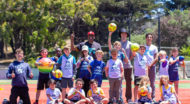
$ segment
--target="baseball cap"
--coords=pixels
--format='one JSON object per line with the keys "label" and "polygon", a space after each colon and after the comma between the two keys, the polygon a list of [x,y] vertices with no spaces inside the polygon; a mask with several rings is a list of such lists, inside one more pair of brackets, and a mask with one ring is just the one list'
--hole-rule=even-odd
{"label": "baseball cap", "polygon": [[87,51],[88,51],[88,47],[89,46],[86,45],[82,46],[82,51],[86,50]]}
{"label": "baseball cap", "polygon": [[95,33],[93,31],[89,31],[88,34],[89,35],[94,35],[95,37]]}

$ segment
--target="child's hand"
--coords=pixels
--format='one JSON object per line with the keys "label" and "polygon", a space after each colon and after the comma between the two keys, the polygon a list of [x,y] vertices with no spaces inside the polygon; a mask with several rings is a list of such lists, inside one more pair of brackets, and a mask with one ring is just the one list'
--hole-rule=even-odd
{"label": "child's hand", "polygon": [[113,32],[109,32],[109,36],[112,36]]}
{"label": "child's hand", "polygon": [[31,73],[30,76],[31,80],[33,77],[33,73]]}
{"label": "child's hand", "polygon": [[88,58],[85,58],[85,61],[89,61]]}
{"label": "child's hand", "polygon": [[81,62],[84,61],[84,58],[81,58]]}
{"label": "child's hand", "polygon": [[15,74],[13,70],[11,76],[13,78],[15,78]]}
{"label": "child's hand", "polygon": [[73,32],[71,35],[71,40],[75,40],[74,39],[75,36]]}
{"label": "child's hand", "polygon": [[134,51],[132,51],[132,55],[135,56],[136,56],[136,52]]}

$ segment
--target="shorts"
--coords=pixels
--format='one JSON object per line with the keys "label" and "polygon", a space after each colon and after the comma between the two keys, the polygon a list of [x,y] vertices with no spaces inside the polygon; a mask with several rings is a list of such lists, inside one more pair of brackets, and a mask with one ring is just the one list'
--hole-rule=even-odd
{"label": "shorts", "polygon": [[67,88],[67,86],[70,88],[74,87],[73,86],[73,82],[72,78],[62,78],[61,83],[61,87],[63,88]]}
{"label": "shorts", "polygon": [[141,78],[143,77],[139,76],[135,76],[135,80],[134,78],[135,81],[134,82],[135,86],[139,86]]}
{"label": "shorts", "polygon": [[48,83],[49,79],[38,79],[37,88],[37,90],[43,90],[45,88],[49,88]]}

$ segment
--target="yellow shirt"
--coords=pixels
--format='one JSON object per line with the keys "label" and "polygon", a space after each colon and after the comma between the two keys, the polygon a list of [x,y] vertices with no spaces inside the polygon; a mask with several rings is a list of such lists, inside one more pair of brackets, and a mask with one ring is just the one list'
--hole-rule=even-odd
{"label": "yellow shirt", "polygon": [[104,95],[104,93],[102,89],[101,88],[97,88],[97,90],[96,91],[92,91],[92,89],[89,90],[87,94],[89,96],[87,97],[92,97],[92,94],[95,94],[100,95],[98,94]]}

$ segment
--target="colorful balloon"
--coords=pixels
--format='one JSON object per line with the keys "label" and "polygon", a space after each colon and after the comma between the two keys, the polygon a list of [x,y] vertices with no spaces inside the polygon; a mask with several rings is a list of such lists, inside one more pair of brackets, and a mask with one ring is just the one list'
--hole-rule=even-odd
{"label": "colorful balloon", "polygon": [[131,50],[137,52],[138,51],[140,47],[139,44],[135,43],[134,42],[131,46]]}
{"label": "colorful balloon", "polygon": [[179,56],[179,61],[183,61],[184,59],[184,57],[183,56]]}
{"label": "colorful balloon", "polygon": [[108,26],[108,30],[111,32],[113,32],[117,29],[117,25],[114,23],[110,23]]}
{"label": "colorful balloon", "polygon": [[51,59],[47,58],[43,58],[39,60],[40,65],[39,63],[38,67],[39,71],[43,73],[47,73],[51,72],[53,68],[53,64],[52,63],[53,61]]}

